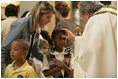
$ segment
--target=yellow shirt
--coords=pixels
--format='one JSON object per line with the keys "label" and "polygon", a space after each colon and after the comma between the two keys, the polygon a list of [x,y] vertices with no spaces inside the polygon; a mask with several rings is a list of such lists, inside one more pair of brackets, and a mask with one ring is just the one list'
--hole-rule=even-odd
{"label": "yellow shirt", "polygon": [[14,70],[13,66],[15,61],[13,63],[8,65],[5,71],[5,76],[3,77],[8,78],[38,78],[38,76],[34,70],[28,63],[27,61],[19,68],[15,70]]}

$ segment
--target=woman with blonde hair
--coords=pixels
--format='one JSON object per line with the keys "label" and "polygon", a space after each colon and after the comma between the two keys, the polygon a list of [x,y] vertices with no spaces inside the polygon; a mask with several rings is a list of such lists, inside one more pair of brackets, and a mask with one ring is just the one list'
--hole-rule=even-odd
{"label": "woman with blonde hair", "polygon": [[27,41],[28,43],[29,41],[30,47],[29,52],[27,56],[26,57],[27,60],[29,60],[30,53],[32,53],[33,56],[42,61],[43,59],[43,55],[41,54],[43,54],[39,47],[39,37],[41,30],[45,25],[49,23],[51,18],[55,12],[54,13],[54,9],[53,6],[46,1],[41,1],[37,3],[33,8],[30,13],[28,17],[21,18],[16,21],[12,23],[10,30],[11,31],[9,31],[7,36],[3,42],[1,49],[1,62],[2,68],[1,66],[2,75],[3,77],[3,73],[4,71],[5,65],[9,65],[7,64],[11,63],[9,53],[10,49],[10,45],[13,40],[19,39],[23,39]]}

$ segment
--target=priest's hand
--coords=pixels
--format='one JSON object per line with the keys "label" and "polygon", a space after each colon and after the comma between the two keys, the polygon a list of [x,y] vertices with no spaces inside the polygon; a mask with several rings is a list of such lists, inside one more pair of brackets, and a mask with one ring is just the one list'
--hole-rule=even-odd
{"label": "priest's hand", "polygon": [[63,30],[68,34],[66,35],[61,36],[73,42],[75,41],[75,36],[72,32],[65,28],[61,28],[61,30]]}

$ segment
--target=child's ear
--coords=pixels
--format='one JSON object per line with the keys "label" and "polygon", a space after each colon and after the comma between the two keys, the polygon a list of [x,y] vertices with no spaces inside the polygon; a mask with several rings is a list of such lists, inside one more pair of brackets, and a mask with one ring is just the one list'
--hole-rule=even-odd
{"label": "child's ear", "polygon": [[28,50],[25,50],[24,52],[24,56],[26,56],[28,54]]}

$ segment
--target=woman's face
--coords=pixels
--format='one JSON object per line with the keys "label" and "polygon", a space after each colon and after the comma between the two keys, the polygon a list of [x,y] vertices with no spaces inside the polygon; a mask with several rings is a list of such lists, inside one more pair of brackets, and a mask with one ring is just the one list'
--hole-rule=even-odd
{"label": "woman's face", "polygon": [[49,23],[53,14],[55,13],[53,12],[48,13],[50,14],[46,14],[40,15],[40,21],[39,21],[41,26],[43,26],[43,27]]}

